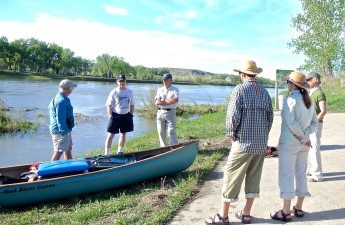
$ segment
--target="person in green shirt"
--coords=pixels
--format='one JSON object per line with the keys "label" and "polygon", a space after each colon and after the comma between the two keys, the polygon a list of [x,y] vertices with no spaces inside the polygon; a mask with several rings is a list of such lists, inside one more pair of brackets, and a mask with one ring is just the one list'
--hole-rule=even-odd
{"label": "person in green shirt", "polygon": [[323,180],[323,176],[321,156],[320,145],[323,126],[323,119],[327,111],[326,101],[326,97],[321,87],[320,88],[321,80],[321,75],[315,72],[310,72],[312,73],[307,74],[307,81],[311,88],[309,94],[314,104],[317,117],[318,121],[318,127],[316,131],[310,135],[310,140],[312,146],[309,151],[309,156],[308,165],[309,169],[307,174],[310,182],[319,182]]}

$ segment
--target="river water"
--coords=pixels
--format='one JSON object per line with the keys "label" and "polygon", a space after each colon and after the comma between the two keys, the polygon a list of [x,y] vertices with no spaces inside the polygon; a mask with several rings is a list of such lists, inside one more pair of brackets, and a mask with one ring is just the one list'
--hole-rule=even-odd
{"label": "river water", "polygon": [[[45,161],[49,161],[53,153],[51,137],[49,131],[48,104],[58,91],[58,87],[59,81],[48,81],[12,80],[0,80],[0,99],[4,101],[5,105],[10,108],[10,115],[15,118],[22,120],[27,120],[39,124],[38,131],[27,134],[9,134],[0,136],[0,167],[5,166]],[[111,90],[116,87],[116,82],[111,82],[77,81],[78,86],[70,96],[71,102],[74,108],[75,115],[80,115],[83,119],[78,121],[72,132],[73,140],[73,156],[103,148],[107,133],[106,128],[108,121],[105,104],[108,95]],[[180,89],[180,103],[183,104],[222,104],[232,91],[233,87],[229,86],[193,85],[174,85]],[[143,104],[144,100],[149,98],[161,84],[150,84],[128,83],[127,87],[133,91],[136,103],[136,108],[140,108]],[[154,120],[150,120],[134,115],[134,124],[135,130],[127,134],[127,139],[135,138],[148,132],[156,130],[156,125]],[[268,88],[270,95],[274,97],[274,88]],[[114,139],[114,144],[119,139],[117,134]],[[157,137],[157,147],[159,145]]]}

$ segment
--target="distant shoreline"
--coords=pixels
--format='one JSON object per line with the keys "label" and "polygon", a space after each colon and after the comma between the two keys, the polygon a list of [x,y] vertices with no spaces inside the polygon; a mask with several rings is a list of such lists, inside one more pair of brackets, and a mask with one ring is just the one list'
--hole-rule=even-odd
{"label": "distant shoreline", "polygon": [[[116,78],[106,78],[102,77],[86,76],[72,76],[66,75],[46,74],[28,73],[20,72],[16,72],[0,71],[0,79],[5,78],[29,78],[33,80],[57,80],[66,79],[82,81],[86,81],[107,82],[116,82]],[[182,85],[204,85],[225,86],[237,86],[234,84],[215,84],[201,83],[187,82],[175,81],[172,83]],[[163,81],[157,80],[145,80],[131,79],[127,79],[128,84],[129,83],[142,83],[157,84],[161,84],[162,82]],[[266,88],[276,88],[273,86],[263,86]]]}

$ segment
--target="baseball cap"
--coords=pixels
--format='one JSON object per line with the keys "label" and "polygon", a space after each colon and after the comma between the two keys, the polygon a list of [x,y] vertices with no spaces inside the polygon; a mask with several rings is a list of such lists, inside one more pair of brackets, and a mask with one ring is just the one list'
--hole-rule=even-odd
{"label": "baseball cap", "polygon": [[162,80],[165,80],[172,79],[172,75],[169,73],[167,73],[163,75]]}
{"label": "baseball cap", "polygon": [[61,81],[59,85],[60,88],[63,89],[74,88],[78,86],[72,82],[72,81],[68,79],[65,79]]}
{"label": "baseball cap", "polygon": [[316,72],[311,72],[307,74],[306,79],[307,80],[312,79],[310,78],[314,78],[318,81],[319,85],[321,82],[321,78],[320,74],[319,74]]}
{"label": "baseball cap", "polygon": [[117,78],[117,81],[122,80],[126,80],[126,76],[123,74],[119,74]]}

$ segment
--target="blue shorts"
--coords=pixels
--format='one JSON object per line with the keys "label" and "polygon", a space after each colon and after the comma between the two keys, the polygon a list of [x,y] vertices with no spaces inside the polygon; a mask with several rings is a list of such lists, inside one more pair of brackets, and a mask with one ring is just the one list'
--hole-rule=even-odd
{"label": "blue shorts", "polygon": [[107,132],[114,134],[130,132],[134,130],[133,117],[133,115],[129,112],[126,114],[118,114],[113,112],[112,115],[112,116],[109,120],[108,126],[107,128]]}

